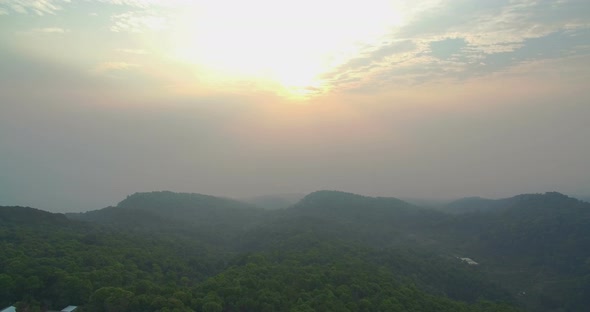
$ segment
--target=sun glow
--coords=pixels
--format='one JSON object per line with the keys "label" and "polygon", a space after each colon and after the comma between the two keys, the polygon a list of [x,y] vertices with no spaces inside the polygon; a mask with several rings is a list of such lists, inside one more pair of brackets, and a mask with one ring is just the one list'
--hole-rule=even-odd
{"label": "sun glow", "polygon": [[305,97],[328,91],[331,83],[323,76],[358,53],[365,44],[376,41],[393,26],[401,22],[402,17],[387,0],[372,0],[353,4],[340,1],[319,1],[305,0],[289,3],[265,0],[241,1],[221,1],[197,4],[176,14],[171,36],[170,55],[176,59],[194,66],[200,81],[249,81],[248,87],[272,89],[279,94],[295,97]]}

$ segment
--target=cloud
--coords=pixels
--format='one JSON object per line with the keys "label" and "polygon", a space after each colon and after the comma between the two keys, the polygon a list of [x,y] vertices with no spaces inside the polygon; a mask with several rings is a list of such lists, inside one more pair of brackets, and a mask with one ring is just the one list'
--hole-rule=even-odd
{"label": "cloud", "polygon": [[131,63],[123,62],[105,62],[96,66],[93,70],[94,73],[98,73],[99,74],[117,71],[127,70],[140,67],[140,65]]}
{"label": "cloud", "polygon": [[465,39],[459,38],[449,38],[440,41],[436,41],[430,42],[430,51],[433,56],[438,58],[447,60],[452,58],[462,52],[462,50],[466,45]]}
{"label": "cloud", "polygon": [[166,18],[149,12],[128,12],[126,13],[118,14],[111,17],[113,24],[110,28],[111,31],[116,32],[122,32],[141,33],[147,30],[156,31],[166,29],[168,26],[168,22]]}
{"label": "cloud", "polygon": [[132,7],[143,8],[148,8],[156,4],[159,4],[164,2],[165,1],[151,0],[98,0],[98,2],[111,4],[114,5],[119,5]]}
{"label": "cloud", "polygon": [[[54,14],[58,11],[62,9],[63,4],[70,3],[70,0],[0,0],[0,11],[7,15],[9,10],[17,13],[24,14],[28,14],[32,13],[41,16],[48,14]],[[0,15],[4,15],[1,12]]]}
{"label": "cloud", "polygon": [[335,70],[324,75],[325,79],[333,84],[333,89],[366,89],[385,88],[401,84],[413,84],[444,79],[462,80],[493,73],[532,60],[540,60],[589,53],[582,43],[590,39],[590,23],[586,22],[590,17],[590,3],[583,1],[534,1],[530,0],[510,1],[506,0],[490,1],[449,0],[426,2],[416,7],[401,26],[392,29],[389,35],[382,39],[386,44],[381,43],[367,46],[358,56],[350,59]]}
{"label": "cloud", "polygon": [[36,28],[30,31],[30,33],[36,33],[55,34],[61,34],[69,32],[69,31],[70,30],[57,27],[49,27],[45,28]]}
{"label": "cloud", "polygon": [[127,49],[121,48],[123,49],[116,49],[117,53],[118,52],[129,54],[140,55],[146,55],[150,53],[145,50],[141,49]]}
{"label": "cloud", "polygon": [[[463,80],[494,73],[530,60],[552,58],[589,52],[579,43],[587,38],[590,27],[590,2],[579,0],[560,1],[538,0],[508,0],[486,1],[456,0],[419,0],[411,2],[398,1],[391,16],[397,22],[388,24],[390,28],[385,35],[370,42],[363,41],[349,51],[339,52],[326,51],[326,59],[334,58],[333,65],[318,77],[322,82],[322,87],[309,92],[324,93],[328,90],[340,90],[360,88],[385,88],[401,84],[414,84],[441,79]],[[87,0],[117,13],[111,16],[110,23],[106,28],[119,33],[134,33],[159,32],[164,39],[177,36],[181,22],[173,19],[178,12],[193,12],[202,4],[207,7],[202,1],[162,0]],[[261,27],[253,31],[268,31],[268,37],[276,37],[274,44],[269,44],[265,35],[261,41],[252,41],[253,36],[239,36],[233,28],[227,31],[227,41],[243,42],[247,45],[269,47],[261,51],[250,49],[258,54],[281,55],[281,47],[288,47],[292,50],[314,44],[313,40],[307,41],[293,32],[283,31],[280,36],[275,36],[279,28]],[[0,0],[0,15],[14,12],[40,14],[55,14],[58,10],[66,9],[70,0]],[[68,32],[67,28],[35,28],[31,33],[55,34]],[[122,48],[114,51],[131,55],[145,55],[149,53],[140,46],[134,49]],[[323,22],[328,11],[321,6],[309,14]],[[346,16],[346,25],[356,18],[363,19],[365,13],[350,9],[350,16]],[[217,42],[224,33],[212,26],[205,30]],[[248,21],[252,18],[243,11],[227,21]],[[316,32],[325,31],[326,37],[333,35],[330,27],[316,27]],[[282,22],[270,14],[259,21],[264,26],[267,16],[269,22]],[[241,63],[245,63],[257,56],[244,53]],[[308,26],[294,18],[292,23],[295,28]],[[111,14],[94,7],[91,12],[99,12],[104,16]],[[222,4],[219,9],[219,14],[227,14],[226,9]],[[184,30],[190,33],[193,29]]]}
{"label": "cloud", "polygon": [[352,59],[345,64],[342,68],[355,68],[367,66],[380,62],[387,58],[407,52],[414,50],[416,48],[416,44],[410,40],[404,40],[400,41],[387,42],[380,46],[370,48],[360,53],[360,55]]}
{"label": "cloud", "polygon": [[70,32],[70,30],[68,29],[63,28],[59,27],[45,27],[41,28],[35,28],[25,31],[16,31],[15,33],[16,35],[29,36],[60,35],[62,35]]}

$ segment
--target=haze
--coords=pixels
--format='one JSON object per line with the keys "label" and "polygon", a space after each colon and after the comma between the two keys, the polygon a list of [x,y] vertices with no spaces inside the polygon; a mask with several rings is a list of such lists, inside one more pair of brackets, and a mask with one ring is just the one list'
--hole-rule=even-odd
{"label": "haze", "polygon": [[298,1],[284,4],[273,1],[193,1],[125,0],[76,1],[56,0],[34,1],[0,0],[0,205],[24,205],[55,211],[83,211],[112,205],[137,191],[167,190],[246,198],[263,194],[306,193],[323,188],[372,195],[420,198],[454,198],[466,196],[505,197],[523,193],[554,191],[577,195],[590,195],[590,88],[590,3],[586,1],[461,1],[457,0],[391,1]]}

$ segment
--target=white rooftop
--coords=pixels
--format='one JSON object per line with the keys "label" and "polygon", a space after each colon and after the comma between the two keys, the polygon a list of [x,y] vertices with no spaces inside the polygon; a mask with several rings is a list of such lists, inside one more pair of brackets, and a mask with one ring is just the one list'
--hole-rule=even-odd
{"label": "white rooftop", "polygon": [[12,306],[11,306],[9,307],[8,307],[0,311],[1,312],[16,312],[16,307]]}
{"label": "white rooftop", "polygon": [[77,306],[69,306],[61,310],[61,312],[72,312],[76,310],[77,308]]}

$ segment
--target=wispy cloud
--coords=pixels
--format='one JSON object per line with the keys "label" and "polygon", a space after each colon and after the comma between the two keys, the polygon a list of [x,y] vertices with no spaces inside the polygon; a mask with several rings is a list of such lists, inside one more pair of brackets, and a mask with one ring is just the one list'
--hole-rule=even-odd
{"label": "wispy cloud", "polygon": [[118,14],[111,17],[113,24],[110,28],[111,31],[116,32],[122,32],[141,33],[147,30],[162,30],[167,28],[167,18],[148,12],[128,12],[126,13]]}
{"label": "wispy cloud", "polygon": [[[417,0],[412,2],[400,1],[394,5],[399,14],[399,21],[391,24],[385,36],[371,42],[362,41],[352,49],[355,53],[335,52],[334,62],[319,77],[323,82],[320,94],[325,90],[365,88],[387,87],[397,84],[415,84],[440,79],[462,80],[489,74],[532,60],[550,59],[565,55],[576,55],[590,52],[580,43],[590,38],[590,2],[582,0],[508,0],[486,1],[454,0]],[[101,11],[100,7],[119,6],[103,27],[117,33],[141,33],[157,31],[165,38],[173,37],[183,23],[178,23],[173,19],[178,12],[196,10],[205,1],[161,0],[86,0],[98,6],[89,12],[99,12],[102,17],[112,14],[113,10]],[[291,50],[313,45],[313,41],[306,42],[296,31],[278,31],[270,25],[251,29],[269,34],[255,43],[248,41],[250,37],[232,29],[223,32],[211,26],[202,30],[215,39],[223,37],[228,41],[244,42],[243,46],[264,46],[271,50],[281,51],[280,46],[292,46]],[[74,9],[67,5],[72,0],[0,0],[0,15],[15,13],[44,15],[54,14],[63,9]],[[63,27],[35,28],[28,33],[62,34],[70,31]],[[132,55],[149,55],[144,46],[135,49],[121,48],[114,51]],[[100,68],[105,71],[128,69],[119,62],[108,62]],[[312,15],[320,21],[330,12],[321,6]],[[242,59],[245,64],[249,57],[258,57],[266,50],[251,49],[252,53]],[[305,27],[304,22],[293,19],[294,29]],[[223,18],[227,12],[222,4],[217,13]],[[351,19],[364,13],[351,9]],[[326,38],[332,35],[331,28],[326,28]],[[249,21],[249,15],[243,14],[245,22]],[[227,21],[234,21],[241,13],[232,18]],[[256,0],[256,4],[262,4],[267,2]],[[333,57],[327,52],[326,60]],[[313,29],[320,32],[321,26]],[[346,19],[346,24],[351,25],[350,20]],[[276,22],[273,16],[269,21]]]}
{"label": "wispy cloud", "polygon": [[36,28],[30,31],[33,33],[45,33],[49,34],[53,33],[57,34],[61,34],[69,32],[69,30],[67,29],[56,27],[49,27],[45,28]]}
{"label": "wispy cloud", "polygon": [[132,63],[111,61],[113,62],[104,62],[96,66],[92,71],[93,73],[97,74],[101,74],[110,72],[117,71],[127,70],[140,67],[140,65]]}
{"label": "wispy cloud", "polygon": [[146,55],[150,53],[145,50],[141,49],[128,49],[123,48],[119,49],[116,49],[117,52],[136,55]]}
{"label": "wispy cloud", "polygon": [[111,4],[116,5],[121,5],[140,8],[147,8],[152,6],[156,4],[164,2],[165,1],[153,0],[96,0],[99,2]]}
{"label": "wispy cloud", "polygon": [[23,31],[19,31],[15,32],[15,34],[20,35],[30,36],[37,35],[60,35],[65,34],[70,32],[70,30],[68,29],[63,28],[59,27],[44,27],[42,28],[34,28],[29,30]]}
{"label": "wispy cloud", "polygon": [[42,16],[48,14],[54,14],[58,11],[62,9],[62,6],[66,3],[70,3],[70,0],[0,0],[0,12],[4,12],[5,15],[10,11],[22,14],[27,14],[31,13],[36,14]]}
{"label": "wispy cloud", "polygon": [[561,56],[589,52],[580,46],[581,37],[590,36],[590,27],[586,21],[590,18],[590,3],[579,1],[564,1],[554,2],[525,0],[517,1],[472,2],[460,0],[428,2],[419,13],[410,16],[404,25],[392,30],[389,36],[384,38],[382,43],[367,46],[357,57],[352,58],[333,71],[325,74],[324,78],[336,88],[365,88],[370,84],[372,88],[400,83],[408,83],[412,84],[441,79],[459,79],[488,74],[526,61],[548,59]]}

